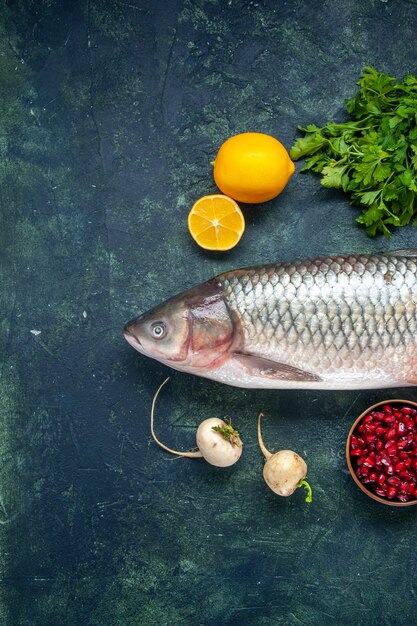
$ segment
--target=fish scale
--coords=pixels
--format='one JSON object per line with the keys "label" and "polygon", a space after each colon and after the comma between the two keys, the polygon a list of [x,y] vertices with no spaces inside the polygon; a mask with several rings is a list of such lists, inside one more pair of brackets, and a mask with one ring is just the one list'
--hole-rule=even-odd
{"label": "fish scale", "polygon": [[240,321],[243,335],[243,351],[321,374],[336,372],[344,366],[359,372],[367,367],[386,372],[400,367],[402,374],[415,375],[417,323],[417,265],[415,259],[392,255],[351,255],[329,258],[283,263],[279,266],[271,265],[225,273],[218,279],[224,290],[227,305]]}

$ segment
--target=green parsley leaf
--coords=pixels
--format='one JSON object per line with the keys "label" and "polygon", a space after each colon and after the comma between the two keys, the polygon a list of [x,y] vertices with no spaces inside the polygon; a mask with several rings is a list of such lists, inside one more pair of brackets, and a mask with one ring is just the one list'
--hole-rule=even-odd
{"label": "green parsley leaf", "polygon": [[297,128],[305,135],[296,139],[290,154],[294,160],[305,158],[305,164],[301,171],[311,171],[320,174],[322,185],[327,188],[341,188],[351,195],[351,202],[362,211],[356,222],[364,226],[369,236],[380,234],[389,237],[393,228],[410,224],[417,225],[417,78],[409,74],[405,76],[402,82],[367,65],[357,82],[359,88],[352,98],[346,100],[345,104],[349,119],[343,122],[329,122],[321,128],[313,124]]}

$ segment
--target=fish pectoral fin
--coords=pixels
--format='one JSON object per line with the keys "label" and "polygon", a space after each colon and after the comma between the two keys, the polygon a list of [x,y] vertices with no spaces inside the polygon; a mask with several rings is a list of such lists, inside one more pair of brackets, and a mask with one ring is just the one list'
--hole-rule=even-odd
{"label": "fish pectoral fin", "polygon": [[399,250],[395,250],[387,252],[384,254],[398,256],[403,256],[411,258],[413,258],[417,257],[417,249],[397,249]]}
{"label": "fish pectoral fin", "polygon": [[238,361],[241,366],[250,374],[254,376],[264,376],[273,379],[291,381],[305,381],[318,382],[322,378],[312,373],[283,363],[277,362],[254,355],[243,353],[233,353],[232,358]]}

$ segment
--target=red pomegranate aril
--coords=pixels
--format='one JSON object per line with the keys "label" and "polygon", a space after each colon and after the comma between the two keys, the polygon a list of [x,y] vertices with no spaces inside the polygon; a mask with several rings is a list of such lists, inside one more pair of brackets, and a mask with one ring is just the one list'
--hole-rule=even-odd
{"label": "red pomegranate aril", "polygon": [[401,450],[398,454],[399,458],[403,460],[408,458],[412,453],[411,451],[407,451]]}
{"label": "red pomegranate aril", "polygon": [[381,463],[386,466],[390,465],[390,461],[391,463],[389,456],[385,453],[383,453],[379,456],[381,456]]}
{"label": "red pomegranate aril", "polygon": [[369,478],[370,482],[376,482],[378,480],[378,476],[377,472],[373,471],[369,474]]}
{"label": "red pomegranate aril", "polygon": [[384,485],[387,479],[387,477],[385,473],[380,473],[378,477],[377,481],[380,486]]}
{"label": "red pomegranate aril", "polygon": [[404,463],[404,467],[407,469],[411,467],[412,465],[412,459],[410,458],[406,458],[408,459],[405,459]]}
{"label": "red pomegranate aril", "polygon": [[407,447],[407,441],[403,439],[400,439],[397,443],[397,448],[400,450],[405,449],[403,448]]}
{"label": "red pomegranate aril", "polygon": [[375,493],[380,496],[383,497],[387,496],[386,495],[386,490],[380,487],[379,487],[375,489]]}
{"label": "red pomegranate aril", "polygon": [[397,410],[394,410],[393,412],[393,416],[397,419],[401,419],[402,416],[401,411]]}
{"label": "red pomegranate aril", "polygon": [[399,486],[401,482],[401,480],[396,476],[389,476],[386,483],[392,486]]}
{"label": "red pomegranate aril", "polygon": [[376,411],[373,413],[375,420],[384,420],[386,416],[383,412],[377,411]]}
{"label": "red pomegranate aril", "polygon": [[395,421],[395,417],[391,414],[386,414],[383,419],[384,423],[388,425],[392,425]]}
{"label": "red pomegranate aril", "polygon": [[397,433],[395,428],[391,428],[386,432],[385,437],[385,439],[388,440],[394,439],[397,437]]}
{"label": "red pomegranate aril", "polygon": [[384,446],[383,442],[382,442],[379,438],[376,442],[375,446],[378,451],[382,450]]}
{"label": "red pomegranate aril", "polygon": [[403,407],[402,410],[403,415],[412,415],[413,410],[409,407]]}
{"label": "red pomegranate aril", "polygon": [[404,493],[398,493],[397,497],[399,501],[404,502],[406,502],[410,500],[410,494]]}
{"label": "red pomegranate aril", "polygon": [[363,422],[366,424],[367,424],[373,421],[373,416],[372,414],[368,414],[363,418]]}
{"label": "red pomegranate aril", "polygon": [[416,487],[413,491],[413,495],[412,493],[414,499],[417,499],[417,489]]}
{"label": "red pomegranate aril", "polygon": [[414,433],[408,433],[406,439],[407,445],[411,445],[412,444],[414,439],[413,434]]}
{"label": "red pomegranate aril", "polygon": [[366,443],[371,444],[375,442],[376,440],[377,439],[375,435],[371,434],[367,434],[365,438],[366,442]]}
{"label": "red pomegranate aril", "polygon": [[367,466],[364,465],[359,468],[359,473],[363,476],[367,476],[369,474],[370,470],[371,469]]}
{"label": "red pomegranate aril", "polygon": [[364,450],[360,448],[356,448],[355,450],[351,450],[351,456],[359,457],[363,455],[364,454]]}
{"label": "red pomegranate aril", "polygon": [[403,470],[405,466],[404,461],[399,461],[395,466],[395,471],[398,472],[402,471]]}
{"label": "red pomegranate aril", "polygon": [[417,459],[416,457],[413,461],[413,467],[417,472]]}
{"label": "red pomegranate aril", "polygon": [[387,447],[386,448],[386,453],[390,456],[392,456],[396,454],[397,450],[397,448],[395,444],[392,444]]}
{"label": "red pomegranate aril", "polygon": [[372,456],[369,456],[364,459],[363,464],[364,465],[368,467],[375,467],[375,462],[373,458],[370,457]]}
{"label": "red pomegranate aril", "polygon": [[401,421],[397,423],[396,427],[396,431],[398,435],[401,435],[405,433],[405,426],[404,422]]}
{"label": "red pomegranate aril", "polygon": [[393,499],[397,494],[397,489],[394,487],[392,486],[388,488],[387,491],[386,495],[388,499]]}
{"label": "red pomegranate aril", "polygon": [[411,472],[410,470],[405,469],[397,473],[402,478],[406,480],[410,480],[414,478],[414,476]]}
{"label": "red pomegranate aril", "polygon": [[376,436],[380,437],[384,435],[386,432],[386,428],[382,427],[383,426],[378,426],[377,428],[376,426],[375,432]]}
{"label": "red pomegranate aril", "polygon": [[365,440],[363,437],[358,437],[357,440],[359,446],[363,448],[365,448],[366,445]]}
{"label": "red pomegranate aril", "polygon": [[392,413],[393,410],[391,405],[389,404],[385,404],[383,407],[384,414],[385,413]]}
{"label": "red pomegranate aril", "polygon": [[415,488],[416,483],[414,482],[416,481],[410,481],[407,486],[407,493],[412,494]]}
{"label": "red pomegranate aril", "polygon": [[359,425],[357,429],[359,433],[363,433],[364,431],[364,427],[366,426],[363,423],[359,424]]}

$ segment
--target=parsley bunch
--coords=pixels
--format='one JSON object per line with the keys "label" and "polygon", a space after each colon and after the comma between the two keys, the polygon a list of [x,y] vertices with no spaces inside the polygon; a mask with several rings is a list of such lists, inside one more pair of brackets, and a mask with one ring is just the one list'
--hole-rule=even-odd
{"label": "parsley bunch", "polygon": [[322,175],[321,184],[328,188],[340,188],[351,194],[351,203],[361,207],[363,213],[356,221],[364,226],[369,236],[375,236],[378,232],[391,237],[391,228],[408,224],[417,226],[417,78],[409,74],[405,76],[402,83],[393,78],[370,67],[366,67],[358,82],[360,89],[352,99],[346,100],[346,108],[352,119],[344,123],[329,122],[321,128],[313,124],[298,128],[306,134],[297,139],[290,152],[293,161],[305,157],[306,164],[301,171],[311,170]]}

